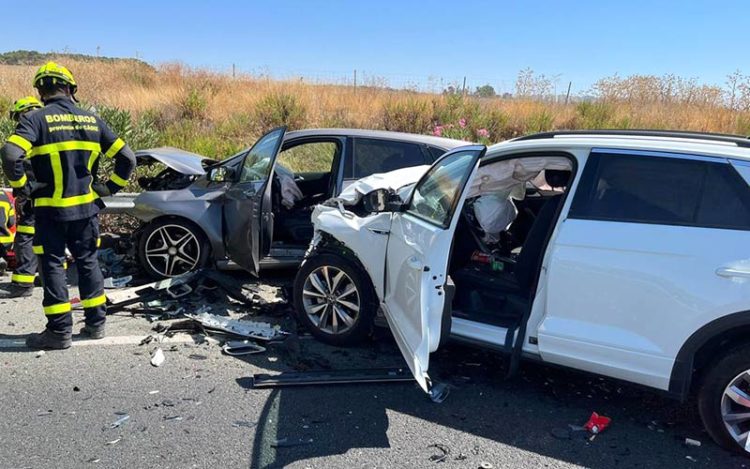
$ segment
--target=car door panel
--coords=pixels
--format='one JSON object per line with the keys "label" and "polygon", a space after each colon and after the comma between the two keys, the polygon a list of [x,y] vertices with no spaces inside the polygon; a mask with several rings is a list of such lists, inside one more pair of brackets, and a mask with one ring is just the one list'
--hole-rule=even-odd
{"label": "car door panel", "polygon": [[[441,324],[443,319],[446,291],[447,266],[455,228],[459,218],[455,214],[461,207],[464,200],[466,183],[474,173],[485,150],[484,146],[471,146],[460,148],[448,153],[432,167],[416,186],[406,211],[393,213],[386,257],[386,289],[383,306],[388,321],[397,343],[418,383],[427,392],[431,392],[432,384],[427,373],[429,365],[429,354],[436,350],[441,340]],[[432,190],[436,194],[450,194],[435,201],[435,208],[446,212],[440,216],[442,225],[424,217],[425,209],[411,209],[426,201],[420,200],[421,189]]]}
{"label": "car door panel", "polygon": [[[740,229],[719,229],[700,226],[699,210],[684,206],[692,199],[694,207],[703,207],[711,184],[685,183],[672,154],[660,161],[657,155],[638,160],[638,155],[621,157],[602,154],[587,165],[569,216],[562,224],[550,252],[546,279],[548,292],[546,313],[538,329],[539,352],[544,360],[667,390],[677,353],[692,333],[716,318],[742,310],[750,299],[750,281],[723,270],[742,269],[742,259],[746,258],[750,232]],[[685,173],[701,177],[727,168],[711,160],[699,164],[694,158],[686,163]],[[615,218],[640,216],[655,217],[668,212],[678,217],[678,209],[688,218],[679,223],[622,221]],[[603,203],[607,198],[606,191],[621,191],[622,187],[633,190],[628,196],[618,195],[619,204],[608,204],[608,211],[597,212]],[[607,162],[612,179],[595,172],[596,161]],[[649,197],[648,206],[637,197],[655,190],[664,197]],[[675,173],[657,172],[655,165],[672,165]],[[673,178],[664,184],[633,182],[646,181],[650,176],[659,180]],[[587,183],[593,198],[582,197]],[[583,203],[579,208],[574,208],[580,196]],[[683,183],[688,190],[674,190]],[[665,211],[669,203],[678,208]],[[704,191],[697,193],[695,187],[704,187]],[[617,179],[629,174],[629,180]]]}
{"label": "car door panel", "polygon": [[268,252],[273,232],[273,217],[270,197],[272,185],[273,167],[284,137],[285,128],[281,127],[273,130],[262,136],[248,152],[238,170],[237,180],[226,190],[223,208],[224,232],[224,242],[226,251],[229,258],[251,273],[257,275],[259,270],[260,260]]}

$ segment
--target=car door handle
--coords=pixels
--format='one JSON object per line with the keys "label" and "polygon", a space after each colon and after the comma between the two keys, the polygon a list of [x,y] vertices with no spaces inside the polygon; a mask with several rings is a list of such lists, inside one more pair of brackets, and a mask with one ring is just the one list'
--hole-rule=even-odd
{"label": "car door handle", "polygon": [[407,261],[407,265],[411,268],[415,270],[422,270],[423,266],[423,265],[416,257],[412,256]]}
{"label": "car door handle", "polygon": [[735,277],[746,278],[750,278],[750,270],[740,268],[732,267],[720,267],[714,272],[719,276],[728,278]]}

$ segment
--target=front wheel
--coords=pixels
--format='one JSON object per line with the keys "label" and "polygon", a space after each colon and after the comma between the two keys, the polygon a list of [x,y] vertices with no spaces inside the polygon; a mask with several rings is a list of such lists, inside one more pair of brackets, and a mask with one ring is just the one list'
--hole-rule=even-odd
{"label": "front wheel", "polygon": [[315,337],[323,342],[336,346],[350,345],[360,342],[370,333],[377,308],[376,296],[367,273],[352,262],[338,255],[325,253],[312,256],[303,263],[295,279],[294,290],[294,303],[298,318]]}
{"label": "front wheel", "polygon": [[178,219],[163,219],[147,225],[142,232],[138,245],[138,254],[140,262],[149,276],[160,279],[173,277],[194,271],[204,266],[207,262],[209,248],[203,232],[196,226],[189,222]]}
{"label": "front wheel", "polygon": [[713,365],[704,378],[698,396],[698,405],[701,418],[707,431],[714,441],[725,448],[741,452],[750,457],[750,344],[733,349]]}

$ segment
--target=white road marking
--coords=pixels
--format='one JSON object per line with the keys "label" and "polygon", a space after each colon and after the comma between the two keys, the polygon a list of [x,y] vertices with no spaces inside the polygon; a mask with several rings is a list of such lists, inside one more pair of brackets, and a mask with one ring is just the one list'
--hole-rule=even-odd
{"label": "white road marking", "polygon": [[[113,336],[95,340],[73,337],[73,347],[83,346],[97,346],[120,345],[138,345],[147,336],[139,335],[131,336]],[[197,341],[194,337],[188,334],[179,333],[171,337],[163,337],[160,342],[155,341],[150,343],[149,345],[158,343],[163,344],[191,343]],[[17,339],[0,339],[0,349],[5,349],[26,348],[25,343],[25,338],[19,338]]]}

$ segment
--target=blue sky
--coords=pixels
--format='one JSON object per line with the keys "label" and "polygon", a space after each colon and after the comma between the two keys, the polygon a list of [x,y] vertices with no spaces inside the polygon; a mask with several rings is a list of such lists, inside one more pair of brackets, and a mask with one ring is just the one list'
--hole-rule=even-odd
{"label": "blue sky", "polygon": [[471,87],[488,82],[499,89],[511,89],[518,71],[527,67],[550,76],[557,76],[560,89],[572,80],[574,93],[584,91],[597,79],[614,74],[675,74],[713,84],[723,84],[726,75],[737,69],[750,73],[748,60],[750,1],[592,1],[428,1],[256,1],[86,1],[67,2],[38,0],[31,2],[13,2],[4,6],[2,50],[27,49],[95,54],[99,45],[102,56],[137,56],[151,63],[174,61],[225,71],[236,63],[237,70],[279,76],[301,75],[322,80],[350,76],[355,68],[361,76],[381,76],[395,86],[405,83],[456,82],[466,76]]}

